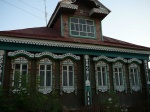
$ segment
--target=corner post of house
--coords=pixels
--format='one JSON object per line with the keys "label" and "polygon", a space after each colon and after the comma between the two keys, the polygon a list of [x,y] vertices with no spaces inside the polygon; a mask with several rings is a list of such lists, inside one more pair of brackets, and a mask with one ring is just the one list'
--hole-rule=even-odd
{"label": "corner post of house", "polygon": [[5,60],[4,62],[5,55],[5,51],[4,50],[0,50],[0,86],[3,85],[3,78],[4,70],[4,66]]}
{"label": "corner post of house", "polygon": [[92,103],[92,98],[91,85],[90,69],[90,56],[88,55],[84,55],[84,85],[85,97],[84,95],[85,99],[85,103],[86,107],[87,105],[91,105]]}

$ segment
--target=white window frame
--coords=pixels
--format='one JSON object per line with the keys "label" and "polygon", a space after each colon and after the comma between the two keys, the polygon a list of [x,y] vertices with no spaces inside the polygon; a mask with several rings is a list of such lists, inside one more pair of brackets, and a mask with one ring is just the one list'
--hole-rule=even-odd
{"label": "white window frame", "polygon": [[[22,73],[23,69],[22,71],[22,65],[27,65],[27,74],[25,75],[28,75],[28,60],[27,59],[23,57],[18,57],[20,58],[17,58],[13,60],[12,61],[13,77],[12,78],[12,87],[14,87],[15,83],[14,85],[15,82],[14,81],[15,76],[14,76],[16,71],[15,67],[16,69],[16,64],[19,64],[20,66],[20,70],[19,71],[20,75],[19,86],[18,88],[21,88],[21,81]],[[15,92],[19,90],[15,88],[16,89],[13,89],[13,92]],[[28,81],[28,78],[26,77],[27,78],[26,81]],[[25,88],[24,87],[24,89],[25,89]]]}
{"label": "white window frame", "polygon": [[[127,90],[126,83],[125,72],[125,68],[123,64],[119,62],[117,62],[113,64],[113,76],[114,86],[114,90],[121,92],[124,92],[122,91]],[[119,83],[117,86],[116,77],[116,73],[118,77],[118,81]],[[121,77],[123,78],[120,78],[120,73],[122,76]],[[122,79],[122,84],[120,83],[121,81]],[[121,69],[121,72],[118,70]],[[117,69],[117,71],[114,70]]]}
{"label": "white window frame", "polygon": [[[74,81],[74,63],[70,60],[66,60],[62,62],[62,88],[64,92],[69,93],[73,92],[75,89],[74,84],[75,86]],[[64,80],[63,78],[64,74],[63,75],[64,72],[63,67],[66,66],[67,68],[67,86],[64,86],[63,81],[64,83],[63,79]],[[73,83],[72,81],[73,85],[71,87],[69,84],[69,66],[73,67],[72,68],[72,73],[73,77],[72,75],[73,81],[72,79]]]}
{"label": "white window frame", "polygon": [[[92,20],[80,18],[74,17],[70,17],[70,33],[72,36],[86,37],[85,38],[87,37],[88,38],[95,38],[95,28],[94,21]],[[78,19],[78,23],[72,22],[71,19],[73,18]],[[87,22],[84,24],[79,23],[79,20],[84,20]],[[80,33],[78,34],[80,35],[76,35],[71,33],[73,31]],[[87,23],[88,21],[92,22],[92,25],[90,25]],[[91,33],[94,35],[92,36],[88,36],[88,33]],[[87,27],[86,28],[86,31],[83,31],[83,27]],[[79,34],[81,33],[85,33],[86,35],[86,36]],[[74,25],[74,30],[71,28],[72,26],[73,23]],[[90,31],[88,32],[87,30],[88,30],[87,28],[88,26]],[[78,27],[78,31],[76,28],[76,24]],[[82,29],[80,29],[80,24],[82,27]],[[92,26],[93,28],[93,33],[92,30]]]}
{"label": "white window frame", "polygon": [[[96,77],[95,75],[96,81],[96,89],[99,91],[104,92],[108,91],[109,87],[110,89],[109,75],[109,68],[108,64],[103,61],[99,61],[95,66],[96,72]],[[102,68],[106,69],[104,71],[105,76],[104,74],[105,78],[106,85],[104,85],[103,81],[104,83],[103,78],[104,80]],[[100,74],[102,85],[99,85],[99,78],[98,80],[99,76],[99,72],[100,73]],[[100,72],[98,69],[99,66],[100,70]]]}
{"label": "white window frame", "polygon": [[[39,63],[39,79],[40,77],[40,71],[44,71],[44,86],[40,86],[39,84],[39,92],[44,93],[42,94],[47,94],[51,92],[52,90],[52,77],[53,79],[52,75],[53,77],[52,72],[52,61],[47,58],[44,58],[40,60]],[[46,86],[47,77],[45,76],[47,75],[46,72],[49,71],[50,71],[51,75],[50,77],[51,77],[50,81],[51,79],[51,83],[50,86]],[[51,70],[46,70],[46,69],[49,64],[51,66]],[[44,70],[41,70],[41,65],[44,65]],[[40,78],[40,80],[41,80],[41,79]]]}
{"label": "white window frame", "polygon": [[[129,65],[129,77],[130,81],[131,93],[133,89],[133,91],[139,91],[141,89],[141,85],[140,72],[140,68],[137,64],[133,63]],[[137,80],[138,81],[135,81],[139,83],[137,84],[136,85],[132,83],[132,78],[131,73],[132,75],[131,70],[132,68],[133,72],[134,76],[133,74],[134,78],[134,83],[136,78]],[[134,72],[136,68],[137,72],[137,73]],[[137,79],[135,76],[136,73]]]}

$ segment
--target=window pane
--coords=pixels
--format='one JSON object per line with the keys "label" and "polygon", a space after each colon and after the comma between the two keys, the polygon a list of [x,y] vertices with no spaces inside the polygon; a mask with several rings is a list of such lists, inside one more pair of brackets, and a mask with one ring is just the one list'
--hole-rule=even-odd
{"label": "window pane", "polygon": [[123,74],[121,73],[119,73],[120,83],[120,85],[123,85]]}
{"label": "window pane", "polygon": [[83,28],[81,24],[79,25],[80,31],[83,31]]}
{"label": "window pane", "polygon": [[73,66],[69,66],[69,71],[73,71]]}
{"label": "window pane", "polygon": [[79,32],[75,31],[71,31],[71,34],[74,35],[79,35]]}
{"label": "window pane", "polygon": [[115,73],[115,75],[116,85],[119,86],[119,84],[118,73]]}
{"label": "window pane", "polygon": [[75,26],[72,22],[71,25],[71,30],[75,30]]}
{"label": "window pane", "polygon": [[87,20],[87,24],[89,25],[93,25],[93,21],[91,21]]}
{"label": "window pane", "polygon": [[14,88],[17,89],[19,87],[20,75],[18,72],[15,72],[14,77]]}
{"label": "window pane", "polygon": [[71,22],[78,23],[78,19],[76,18],[71,18]]}
{"label": "window pane", "polygon": [[47,70],[51,70],[51,65],[47,65]]}
{"label": "window pane", "polygon": [[102,82],[101,79],[102,81],[101,76],[101,72],[98,72],[98,85],[101,86],[102,84]]}
{"label": "window pane", "polygon": [[138,78],[138,74],[135,74],[135,85],[139,85]]}
{"label": "window pane", "polygon": [[86,32],[86,25],[83,25],[83,31]]}
{"label": "window pane", "polygon": [[63,71],[63,86],[67,86],[67,72],[65,71]]}
{"label": "window pane", "polygon": [[89,38],[90,37],[94,37],[94,33],[88,33]]}
{"label": "window pane", "polygon": [[131,71],[131,77],[132,85],[135,85],[134,79],[134,75]]}
{"label": "window pane", "polygon": [[27,65],[22,65],[22,69],[25,70],[27,70]]}
{"label": "window pane", "polygon": [[63,66],[63,70],[67,70],[67,66]]}
{"label": "window pane", "polygon": [[84,32],[80,32],[80,35],[82,36],[86,36],[88,35]]}
{"label": "window pane", "polygon": [[44,86],[44,71],[40,71],[40,86]]}
{"label": "window pane", "polygon": [[20,70],[20,64],[16,64],[15,68],[16,70]]}
{"label": "window pane", "polygon": [[86,21],[82,19],[79,19],[79,23],[82,24],[86,24]]}
{"label": "window pane", "polygon": [[46,86],[51,86],[51,71],[47,71],[46,74]]}
{"label": "window pane", "polygon": [[45,65],[40,65],[40,70],[45,70]]}
{"label": "window pane", "polygon": [[69,72],[69,86],[73,86],[73,72]]}
{"label": "window pane", "polygon": [[87,26],[87,32],[90,32],[90,26]]}
{"label": "window pane", "polygon": [[94,35],[94,26],[91,26],[91,31]]}
{"label": "window pane", "polygon": [[100,71],[100,67],[97,67],[97,70]]}

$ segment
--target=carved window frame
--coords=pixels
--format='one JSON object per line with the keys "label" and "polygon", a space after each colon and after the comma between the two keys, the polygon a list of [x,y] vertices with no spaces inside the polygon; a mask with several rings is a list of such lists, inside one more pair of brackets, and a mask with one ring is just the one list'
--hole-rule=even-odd
{"label": "carved window frame", "polygon": [[[95,66],[95,73],[96,85],[97,93],[99,92],[97,91],[104,92],[105,92],[109,90],[110,88],[109,73],[109,65],[104,61],[100,61],[96,63]],[[100,72],[101,82],[104,82],[102,79],[104,79],[103,75],[102,71],[103,73],[102,69],[106,69],[104,71],[105,76],[104,74],[105,78],[105,83],[106,82],[104,86],[104,83],[101,85],[99,85],[99,79],[98,81],[99,76],[98,72],[99,74]],[[100,69],[101,70],[98,70],[98,66]]]}
{"label": "carved window frame", "polygon": [[[124,64],[120,62],[117,62],[113,64],[113,75],[114,89],[116,91],[122,92],[125,91],[127,92],[126,80],[125,69],[125,65]],[[118,82],[121,82],[122,79],[122,84],[119,83],[117,86],[116,75],[118,76]],[[121,78],[120,76],[121,73]]]}
{"label": "carved window frame", "polygon": [[[19,57],[17,58],[16,58],[11,61],[12,67],[12,84],[13,92],[16,92],[20,90],[16,89],[17,88],[22,88],[21,81],[22,77],[22,73],[24,70],[23,69],[23,65],[26,65],[27,69],[26,67],[26,73],[27,71],[26,76],[26,81],[28,81],[29,67],[30,69],[31,63],[28,61],[29,60],[24,57]],[[19,76],[19,80],[18,85],[19,83],[18,87],[15,87],[15,74],[17,70],[16,69],[16,65],[19,65],[19,71],[18,71],[20,78]],[[25,89],[24,87],[23,89]]]}
{"label": "carved window frame", "polygon": [[[141,83],[140,70],[140,66],[139,65],[135,63],[131,63],[129,66],[129,74],[130,84],[131,92],[134,91],[140,91],[141,89]],[[134,77],[134,82],[135,80],[135,79],[136,78],[136,81],[137,82],[139,83],[135,85],[133,83],[131,73],[132,75],[131,69],[133,71]],[[134,74],[136,74],[137,77],[134,76],[136,75]],[[136,70],[136,73],[134,71]]]}
{"label": "carved window frame", "polygon": [[[60,66],[61,70],[61,74],[60,78],[62,79],[60,79],[61,83],[60,81],[61,91],[62,89],[61,93],[62,95],[62,91],[66,93],[70,93],[74,92],[76,88],[76,83],[75,85],[76,80],[75,69],[75,63],[70,59],[65,59],[67,60],[63,60],[60,65],[61,67]],[[70,86],[68,82],[69,82],[69,66],[73,67],[72,68],[72,76],[73,74],[72,79],[73,82],[71,83],[74,85]],[[67,86],[64,86],[64,82],[63,84],[64,80],[64,70],[65,72],[64,68],[66,65],[67,69]]]}
{"label": "carved window frame", "polygon": [[[48,58],[43,58],[39,60],[38,63],[38,69],[39,83],[39,92],[44,93],[42,94],[47,94],[51,92],[53,88],[53,81],[54,83],[53,78],[54,78],[53,73],[54,62],[51,62],[53,61]],[[50,80],[50,86],[46,86],[47,77],[45,76],[47,76],[46,72],[49,71],[50,71],[50,76],[51,74],[50,78],[51,82]],[[43,71],[44,73],[44,86],[40,86],[41,77],[39,76],[41,76],[40,71]],[[44,70],[41,70],[41,66],[43,65],[44,66]],[[51,69],[49,70],[47,70],[47,66],[50,66]]]}

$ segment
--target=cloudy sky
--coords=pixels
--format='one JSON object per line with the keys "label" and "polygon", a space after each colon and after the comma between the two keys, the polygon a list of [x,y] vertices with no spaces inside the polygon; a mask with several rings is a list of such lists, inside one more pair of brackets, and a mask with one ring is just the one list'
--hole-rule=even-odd
{"label": "cloudy sky", "polygon": [[[111,10],[111,12],[102,22],[103,31],[103,35],[121,40],[140,45],[150,47],[150,0],[100,0],[101,3]],[[0,31],[6,30],[25,29],[23,28],[41,27],[46,26],[45,16],[44,11],[45,9],[44,4],[44,0],[0,0]],[[59,0],[46,0],[47,14],[48,21],[55,8]]]}

